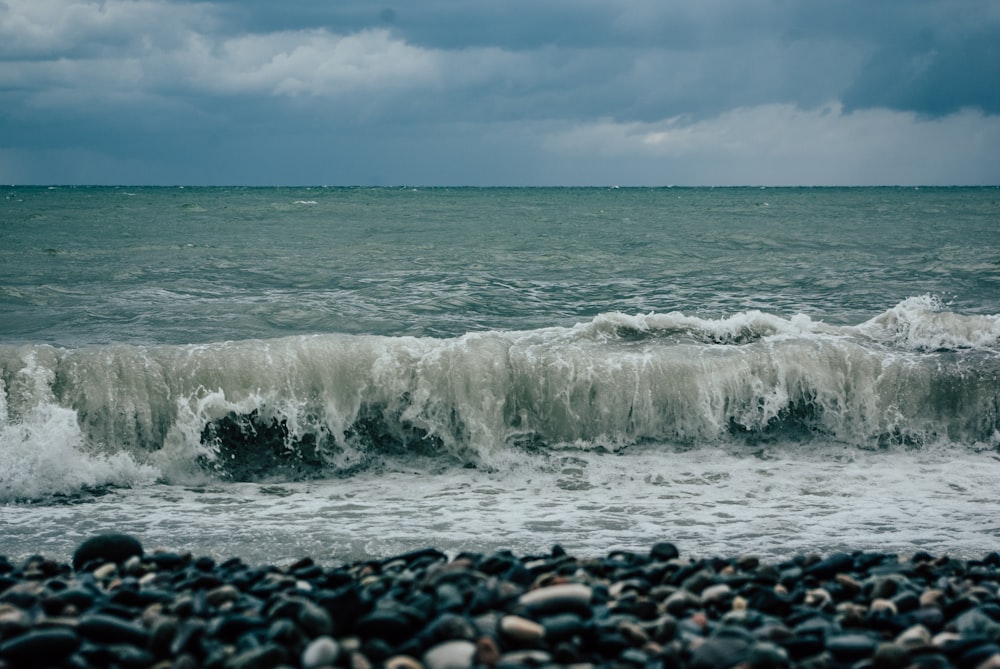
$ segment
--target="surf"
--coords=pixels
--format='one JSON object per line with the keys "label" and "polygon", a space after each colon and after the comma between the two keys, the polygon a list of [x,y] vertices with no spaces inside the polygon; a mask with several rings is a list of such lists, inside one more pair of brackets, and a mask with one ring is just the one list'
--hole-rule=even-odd
{"label": "surf", "polygon": [[436,459],[446,466],[504,467],[520,449],[623,450],[638,444],[661,443],[687,448],[733,444],[830,442],[863,449],[914,448],[943,441],[961,448],[994,449],[1000,444],[998,317],[955,314],[928,296],[908,299],[856,326],[831,326],[799,314],[788,318],[759,311],[741,312],[718,320],[676,313],[606,313],[572,327],[483,331],[450,338],[325,334],[188,345],[137,346],[118,344],[71,349],[44,345],[0,346],[0,457],[4,466],[0,497],[25,498],[97,485],[144,484],[151,480],[182,481],[207,476],[226,480],[299,479],[354,475],[389,457],[415,455]]}

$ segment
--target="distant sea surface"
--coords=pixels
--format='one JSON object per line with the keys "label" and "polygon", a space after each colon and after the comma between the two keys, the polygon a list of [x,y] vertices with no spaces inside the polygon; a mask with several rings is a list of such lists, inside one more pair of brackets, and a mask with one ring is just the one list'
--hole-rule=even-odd
{"label": "distant sea surface", "polygon": [[328,562],[383,556],[431,545],[450,551],[547,551],[555,543],[582,556],[648,548],[655,541],[674,541],[688,555],[755,554],[764,557],[863,549],[976,556],[1000,547],[1000,188],[778,188],[549,189],[0,187],[0,555],[67,558],[81,538],[106,529],[133,533],[147,545],[262,563],[309,557]]}

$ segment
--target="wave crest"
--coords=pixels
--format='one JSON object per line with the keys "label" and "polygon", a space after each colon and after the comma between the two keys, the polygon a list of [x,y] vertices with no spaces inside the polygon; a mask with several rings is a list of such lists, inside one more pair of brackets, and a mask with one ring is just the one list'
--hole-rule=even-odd
{"label": "wave crest", "polygon": [[1000,356],[996,355],[997,317],[954,315],[931,298],[911,298],[860,326],[831,327],[802,315],[788,319],[754,310],[714,321],[678,313],[633,315],[607,313],[572,328],[481,332],[448,339],[333,334],[200,345],[145,347],[117,345],[70,350],[46,346],[0,347],[0,466],[0,498],[21,498],[91,486],[141,483],[161,475],[174,481],[204,475],[233,479],[295,478],[351,474],[387,456],[418,453],[445,463],[501,467],[518,448],[619,448],[646,441],[694,446],[732,442],[825,440],[869,449],[898,444],[913,447],[936,441],[993,447],[1000,443]]}

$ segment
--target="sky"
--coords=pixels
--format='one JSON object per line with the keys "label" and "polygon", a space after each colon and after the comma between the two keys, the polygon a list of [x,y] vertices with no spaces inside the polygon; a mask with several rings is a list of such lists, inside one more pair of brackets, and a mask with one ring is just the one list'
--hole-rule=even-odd
{"label": "sky", "polygon": [[512,186],[635,185],[1000,185],[1000,1],[988,0],[407,0],[396,4],[353,0],[0,0],[0,184]]}

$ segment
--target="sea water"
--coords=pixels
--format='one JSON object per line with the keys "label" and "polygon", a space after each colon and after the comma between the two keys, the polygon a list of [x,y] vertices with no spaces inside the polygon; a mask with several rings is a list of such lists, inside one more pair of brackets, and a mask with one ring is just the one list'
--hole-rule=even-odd
{"label": "sea water", "polygon": [[378,557],[432,544],[448,551],[546,551],[555,543],[584,556],[644,548],[667,539],[694,555],[749,553],[767,556],[869,549],[971,556],[1000,549],[1000,188],[691,189],[127,188],[9,187],[0,198],[0,554],[67,557],[82,537],[108,530],[131,532],[148,545],[264,563],[311,556],[326,562]]}

